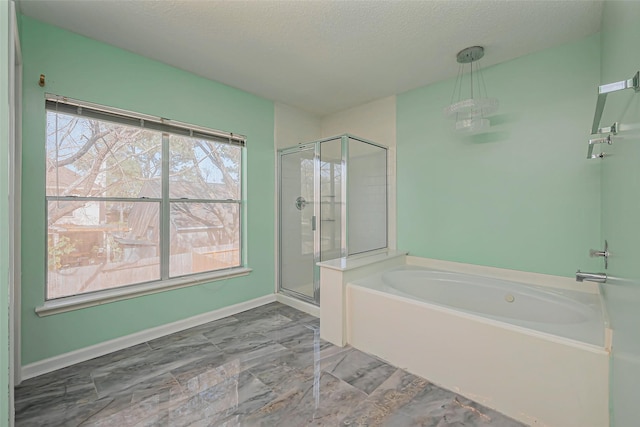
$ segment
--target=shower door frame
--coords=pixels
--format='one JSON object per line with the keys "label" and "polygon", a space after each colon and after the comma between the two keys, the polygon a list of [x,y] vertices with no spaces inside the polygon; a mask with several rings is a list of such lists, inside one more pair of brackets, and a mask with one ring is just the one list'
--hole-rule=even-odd
{"label": "shower door frame", "polygon": [[[341,257],[347,257],[351,255],[360,255],[361,253],[349,253],[349,237],[348,180],[349,138],[385,150],[386,192],[386,212],[385,247],[370,250],[363,253],[383,251],[388,248],[389,240],[389,191],[388,186],[389,150],[387,146],[347,133],[277,150],[277,216],[276,225],[277,229],[276,272],[276,292],[319,306],[320,302],[320,270],[316,263],[321,262],[321,232],[322,228],[321,205],[321,180],[320,171],[322,159],[321,154],[321,144],[332,141],[340,140],[341,146],[341,195],[342,199],[341,214],[341,250]],[[314,150],[314,212],[316,226],[313,235],[314,240],[313,269],[313,297],[282,287],[281,274],[283,261],[282,252],[282,213],[280,208],[282,201],[282,162],[283,156],[307,150]]]}
{"label": "shower door frame", "polygon": [[[320,192],[320,141],[316,141],[278,150],[278,182],[277,191],[278,195],[277,200],[278,211],[277,216],[277,229],[278,241],[276,278],[277,284],[277,292],[315,305],[319,307],[319,268],[316,264],[320,261],[320,204],[318,200]],[[283,231],[281,206],[283,194],[282,187],[282,167],[283,157],[290,154],[297,153],[301,151],[313,151],[313,186],[314,190],[313,211],[315,226],[313,230],[313,298],[307,295],[282,286],[281,273],[283,267],[282,244],[283,240],[282,235]]]}

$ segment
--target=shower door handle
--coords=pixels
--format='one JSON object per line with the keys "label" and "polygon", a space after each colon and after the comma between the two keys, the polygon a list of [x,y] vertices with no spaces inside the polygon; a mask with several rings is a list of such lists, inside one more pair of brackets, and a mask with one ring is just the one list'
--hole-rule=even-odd
{"label": "shower door handle", "polygon": [[314,214],[311,219],[312,231],[315,231],[316,229],[316,217]]}

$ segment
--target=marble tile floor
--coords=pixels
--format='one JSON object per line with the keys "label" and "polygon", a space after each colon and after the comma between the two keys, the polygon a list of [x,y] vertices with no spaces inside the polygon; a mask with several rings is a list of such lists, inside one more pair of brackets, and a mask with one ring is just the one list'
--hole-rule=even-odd
{"label": "marble tile floor", "polygon": [[351,347],[339,348],[319,339],[319,319],[278,303],[274,303],[138,345],[25,381],[16,390],[16,426],[336,426],[486,426],[515,427],[523,424]]}

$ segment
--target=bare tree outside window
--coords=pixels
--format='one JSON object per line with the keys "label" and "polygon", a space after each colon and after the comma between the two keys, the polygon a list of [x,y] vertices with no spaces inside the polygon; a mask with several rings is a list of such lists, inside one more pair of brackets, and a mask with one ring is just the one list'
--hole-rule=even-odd
{"label": "bare tree outside window", "polygon": [[[211,140],[179,135],[78,115],[63,113],[47,109],[46,167],[46,189],[48,216],[47,244],[48,256],[47,299],[51,299],[239,266],[240,252],[241,146]],[[167,162],[163,167],[163,152],[170,154]]]}

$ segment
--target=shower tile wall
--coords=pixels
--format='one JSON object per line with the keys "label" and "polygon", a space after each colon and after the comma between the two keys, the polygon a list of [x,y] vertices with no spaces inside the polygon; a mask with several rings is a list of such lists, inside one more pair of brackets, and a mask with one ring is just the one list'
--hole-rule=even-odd
{"label": "shower tile wall", "polygon": [[349,253],[354,254],[387,247],[387,151],[358,141],[350,140],[349,153],[348,190],[349,228]]}
{"label": "shower tile wall", "polygon": [[342,144],[341,137],[320,144],[320,201],[321,205],[320,214],[320,229],[321,249],[320,260],[325,261],[342,257],[342,221],[343,201],[342,186],[343,182],[342,171]]}
{"label": "shower tile wall", "polygon": [[333,135],[348,134],[355,135],[388,147],[387,153],[388,159],[387,169],[388,227],[388,247],[396,249],[396,146],[396,96],[385,97],[359,106],[322,117],[321,124],[322,137],[329,137]]}

